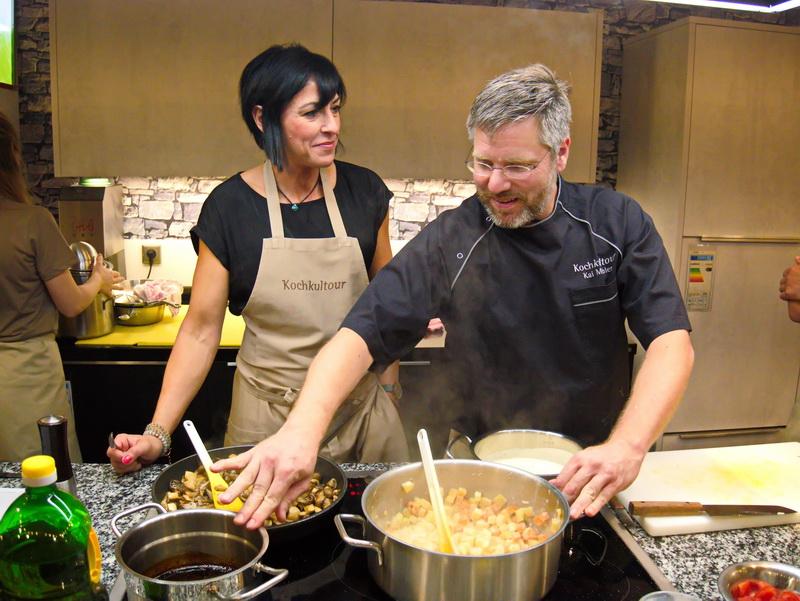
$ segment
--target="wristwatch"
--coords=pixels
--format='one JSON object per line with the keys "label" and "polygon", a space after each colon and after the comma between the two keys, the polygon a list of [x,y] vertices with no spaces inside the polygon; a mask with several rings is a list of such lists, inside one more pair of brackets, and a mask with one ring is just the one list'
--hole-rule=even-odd
{"label": "wristwatch", "polygon": [[400,382],[393,384],[381,384],[381,386],[386,393],[394,395],[395,400],[400,400],[403,394],[403,390]]}

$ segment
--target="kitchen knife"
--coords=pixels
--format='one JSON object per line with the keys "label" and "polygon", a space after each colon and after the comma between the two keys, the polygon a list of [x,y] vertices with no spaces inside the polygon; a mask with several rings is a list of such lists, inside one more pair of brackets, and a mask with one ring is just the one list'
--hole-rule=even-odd
{"label": "kitchen knife", "polygon": [[705,514],[713,516],[760,515],[769,515],[792,514],[797,512],[790,508],[774,505],[730,504],[704,504],[696,502],[639,501],[631,501],[628,506],[628,510],[631,515],[637,515],[641,517],[699,515]]}

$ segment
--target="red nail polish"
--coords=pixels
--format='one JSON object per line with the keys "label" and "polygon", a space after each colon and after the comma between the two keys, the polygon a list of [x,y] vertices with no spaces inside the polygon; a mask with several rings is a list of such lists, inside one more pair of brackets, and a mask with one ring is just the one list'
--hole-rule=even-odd
{"label": "red nail polish", "polygon": [[122,463],[126,465],[130,464],[132,461],[132,457],[128,455],[126,455],[122,457]]}

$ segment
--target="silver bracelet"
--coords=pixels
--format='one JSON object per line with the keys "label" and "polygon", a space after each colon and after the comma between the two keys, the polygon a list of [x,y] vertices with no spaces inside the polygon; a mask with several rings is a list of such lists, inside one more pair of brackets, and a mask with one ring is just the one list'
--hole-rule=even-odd
{"label": "silver bracelet", "polygon": [[157,423],[149,423],[146,427],[142,435],[149,435],[158,439],[162,444],[162,451],[160,456],[169,456],[171,449],[171,437],[168,431]]}

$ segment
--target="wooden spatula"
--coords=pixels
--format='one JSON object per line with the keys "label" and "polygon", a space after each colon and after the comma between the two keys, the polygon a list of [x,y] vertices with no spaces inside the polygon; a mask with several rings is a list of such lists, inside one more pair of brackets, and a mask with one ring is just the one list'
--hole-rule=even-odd
{"label": "wooden spatula", "polygon": [[210,468],[212,461],[192,421],[184,419],[183,424],[184,428],[204,468],[207,475],[215,508],[220,509],[237,512],[242,508],[243,503],[238,496],[230,504],[224,504],[220,502],[219,495],[227,489],[228,485],[223,478],[221,474],[212,472]]}
{"label": "wooden spatula", "polygon": [[424,472],[428,487],[430,499],[433,508],[436,525],[439,532],[440,540],[440,551],[444,553],[452,553],[454,552],[449,525],[448,525],[441,492],[437,475],[429,444],[427,433],[425,429],[420,429],[417,436]]}

